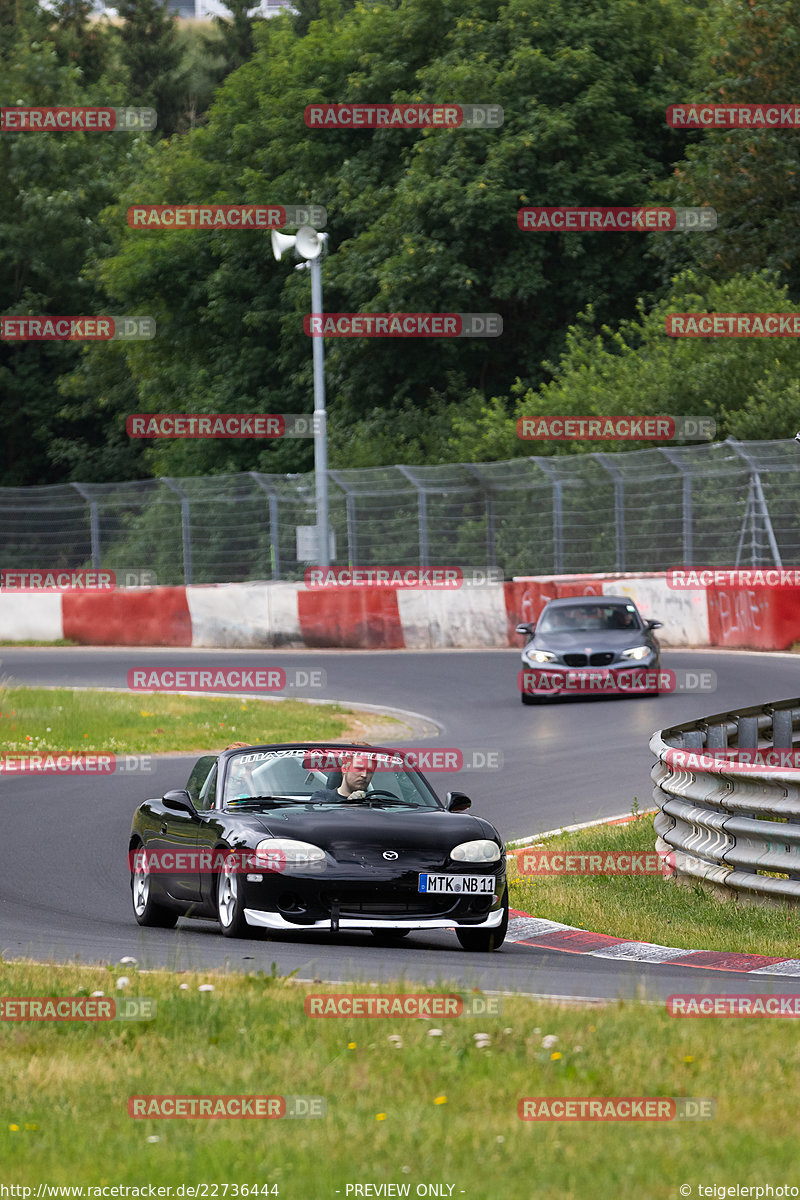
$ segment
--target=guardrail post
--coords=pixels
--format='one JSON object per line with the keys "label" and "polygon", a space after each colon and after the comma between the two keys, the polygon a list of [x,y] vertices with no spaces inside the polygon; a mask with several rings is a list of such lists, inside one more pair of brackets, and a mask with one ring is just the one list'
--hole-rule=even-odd
{"label": "guardrail post", "polygon": [[780,709],[773,712],[772,717],[772,741],[773,747],[783,749],[791,749],[793,744],[792,740],[793,732],[793,714],[792,709]]}
{"label": "guardrail post", "polygon": [[754,749],[758,747],[758,718],[751,716],[739,716],[737,719],[737,727],[738,731],[737,740],[737,748]]}

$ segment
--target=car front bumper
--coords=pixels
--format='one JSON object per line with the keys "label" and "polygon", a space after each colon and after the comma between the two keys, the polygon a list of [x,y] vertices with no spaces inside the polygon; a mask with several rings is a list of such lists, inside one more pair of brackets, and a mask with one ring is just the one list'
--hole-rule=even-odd
{"label": "car front bumper", "polygon": [[665,672],[661,669],[659,660],[633,664],[612,664],[602,667],[571,667],[559,664],[531,667],[523,662],[519,677],[519,690],[529,695],[543,697],[608,695],[636,695],[651,694],[665,689]]}
{"label": "car front bumper", "polygon": [[248,924],[276,930],[297,931],[315,930],[329,932],[333,930],[411,930],[452,929],[457,928],[482,929],[495,928],[501,924],[503,917],[503,907],[498,907],[478,923],[471,921],[468,925],[454,918],[424,918],[390,919],[362,917],[356,918],[340,917],[337,924],[333,916],[307,924],[298,924],[283,917],[280,913],[246,908],[243,913]]}

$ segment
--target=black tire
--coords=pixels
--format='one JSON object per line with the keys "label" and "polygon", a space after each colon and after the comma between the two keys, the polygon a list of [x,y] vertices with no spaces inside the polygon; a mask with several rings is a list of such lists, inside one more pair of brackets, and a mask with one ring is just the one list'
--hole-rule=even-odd
{"label": "black tire", "polygon": [[412,930],[407,929],[373,929],[369,932],[382,944],[390,945],[405,938]]}
{"label": "black tire", "polygon": [[[148,867],[146,853],[136,861],[131,871],[131,892],[134,915],[137,923],[141,926],[172,928],[177,924],[178,913],[153,900],[150,887],[151,876]],[[140,843],[130,849],[135,853],[144,849]]]}
{"label": "black tire", "polygon": [[248,935],[249,929],[244,916],[244,907],[237,868],[237,855],[230,855],[224,862],[215,882],[215,901],[218,922],[223,936],[237,938]]}
{"label": "black tire", "polygon": [[502,945],[506,937],[509,915],[509,908],[508,891],[506,886],[502,900],[503,910],[503,919],[497,927],[490,929],[476,929],[460,928],[456,930],[457,937],[463,949],[474,952],[487,952],[499,949]]}
{"label": "black tire", "polygon": [[521,703],[524,705],[533,705],[537,703],[537,697],[527,693],[521,691],[520,695]]}

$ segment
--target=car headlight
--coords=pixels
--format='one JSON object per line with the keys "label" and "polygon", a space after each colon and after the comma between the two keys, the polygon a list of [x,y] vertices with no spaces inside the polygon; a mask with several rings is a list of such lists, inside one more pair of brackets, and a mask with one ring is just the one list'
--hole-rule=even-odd
{"label": "car headlight", "polygon": [[480,839],[459,844],[451,852],[450,856],[452,860],[460,862],[477,863],[487,863],[499,861],[501,853],[500,847],[492,841],[487,839]]}
{"label": "car headlight", "polygon": [[282,838],[261,840],[256,846],[256,866],[261,866],[265,869],[280,870],[292,867],[306,867],[312,864],[320,864],[326,861],[326,854],[320,847],[301,841]]}
{"label": "car headlight", "polygon": [[527,651],[523,654],[523,658],[530,663],[537,663],[556,662],[558,658],[556,654],[543,650]]}
{"label": "car headlight", "polygon": [[652,654],[652,648],[646,645],[642,645],[623,650],[621,657],[636,660],[643,660]]}

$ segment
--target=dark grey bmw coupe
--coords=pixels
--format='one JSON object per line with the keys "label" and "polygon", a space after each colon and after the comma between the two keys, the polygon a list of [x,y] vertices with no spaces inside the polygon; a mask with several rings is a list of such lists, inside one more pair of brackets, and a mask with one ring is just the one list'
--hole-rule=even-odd
{"label": "dark grey bmw coupe", "polygon": [[660,647],[652,631],[661,627],[661,622],[642,618],[633,602],[626,596],[604,595],[552,599],[545,605],[536,623],[518,624],[517,633],[528,639],[522,653],[522,668],[517,679],[522,704],[535,704],[538,700],[567,696],[593,696],[658,694],[664,685],[660,660]]}

